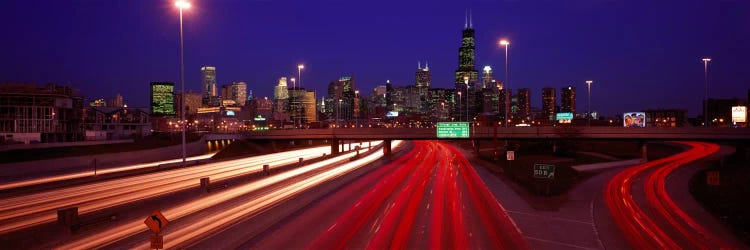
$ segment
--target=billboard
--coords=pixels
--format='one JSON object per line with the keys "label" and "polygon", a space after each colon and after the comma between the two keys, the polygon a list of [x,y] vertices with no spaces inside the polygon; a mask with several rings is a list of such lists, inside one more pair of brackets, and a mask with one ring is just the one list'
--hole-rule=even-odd
{"label": "billboard", "polygon": [[624,127],[646,127],[646,116],[644,112],[629,112],[623,114],[623,123]]}
{"label": "billboard", "polygon": [[747,107],[745,106],[734,106],[733,105],[731,114],[732,116],[732,122],[737,123],[742,123],[746,122],[747,114]]}
{"label": "billboard", "polygon": [[398,112],[396,111],[389,111],[386,113],[386,117],[398,117]]}

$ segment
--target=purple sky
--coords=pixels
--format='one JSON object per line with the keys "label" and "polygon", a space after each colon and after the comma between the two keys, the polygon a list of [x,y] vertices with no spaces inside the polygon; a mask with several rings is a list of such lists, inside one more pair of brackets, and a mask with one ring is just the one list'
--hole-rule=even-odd
{"label": "purple sky", "polygon": [[[510,38],[510,89],[524,87],[532,89],[532,106],[541,106],[541,88],[572,85],[578,88],[578,110],[586,109],[585,79],[593,79],[592,102],[594,109],[606,115],[649,108],[686,108],[691,116],[698,115],[704,91],[702,56],[713,57],[710,67],[710,97],[745,97],[750,84],[750,0],[661,1],[641,0],[577,0],[379,1],[194,0],[192,9],[185,13],[185,48],[186,88],[200,91],[200,65],[216,65],[219,85],[244,80],[257,96],[272,96],[272,88],[280,76],[296,76],[296,65],[304,62],[303,86],[317,88],[319,97],[323,95],[327,84],[342,75],[354,75],[357,89],[369,94],[374,86],[389,80],[396,85],[413,85],[417,61],[429,61],[434,87],[451,88],[466,8],[472,10],[477,39],[477,68],[491,64],[500,80],[504,75],[504,50],[496,45],[499,38]],[[0,42],[0,82],[59,82],[81,89],[88,99],[113,96],[120,92],[129,106],[147,106],[150,81],[179,81],[178,10],[167,0],[67,0],[51,1],[33,0],[0,0],[0,21],[4,35]]]}

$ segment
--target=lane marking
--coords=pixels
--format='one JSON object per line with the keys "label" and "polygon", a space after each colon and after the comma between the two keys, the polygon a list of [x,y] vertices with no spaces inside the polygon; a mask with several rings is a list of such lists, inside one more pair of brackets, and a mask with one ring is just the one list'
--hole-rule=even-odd
{"label": "lane marking", "polygon": [[526,236],[525,238],[529,240],[537,241],[547,243],[554,244],[562,246],[570,247],[574,248],[592,250],[599,250],[595,248],[591,248],[577,245],[560,242],[556,241],[546,240],[543,239]]}
{"label": "lane marking", "polygon": [[577,223],[589,225],[594,225],[593,222],[590,222],[572,219],[560,217],[553,217],[541,215],[525,212],[518,211],[506,210],[507,213],[511,213],[525,215],[536,217],[542,217],[546,219],[551,219],[564,221]]}

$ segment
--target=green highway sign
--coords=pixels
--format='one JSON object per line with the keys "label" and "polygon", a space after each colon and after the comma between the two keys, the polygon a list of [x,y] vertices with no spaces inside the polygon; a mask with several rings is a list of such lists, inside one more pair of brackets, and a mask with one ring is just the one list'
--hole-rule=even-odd
{"label": "green highway sign", "polygon": [[534,173],[533,171],[534,178],[553,179],[554,177],[555,171],[555,167],[554,165],[542,164],[534,164]]}
{"label": "green highway sign", "polygon": [[438,122],[437,125],[436,134],[437,138],[469,138],[469,122]]}

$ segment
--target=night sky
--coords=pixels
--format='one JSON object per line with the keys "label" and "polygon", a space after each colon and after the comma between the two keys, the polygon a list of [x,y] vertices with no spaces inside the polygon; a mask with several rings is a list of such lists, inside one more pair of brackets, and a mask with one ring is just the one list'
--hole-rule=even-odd
{"label": "night sky", "polygon": [[[302,87],[317,89],[319,98],[325,94],[327,84],[343,75],[354,76],[357,88],[368,95],[374,86],[389,80],[395,85],[413,85],[417,61],[428,61],[432,74],[432,87],[452,88],[466,9],[471,9],[477,41],[477,69],[490,64],[499,80],[504,78],[504,49],[496,44],[500,38],[510,38],[510,89],[531,88],[532,106],[541,107],[541,88],[574,85],[578,90],[578,111],[586,110],[586,80],[593,79],[592,108],[605,115],[651,108],[685,108],[691,117],[699,114],[704,91],[702,57],[710,56],[710,97],[745,97],[750,85],[750,0],[714,0],[694,1],[613,0],[399,1],[376,1],[192,0],[193,7],[185,12],[185,50],[186,88],[200,92],[200,65],[216,65],[219,85],[245,80],[256,96],[270,96],[279,76],[296,77],[298,63],[306,64],[302,74]],[[0,0],[0,25],[3,35],[0,41],[0,82],[54,82],[73,85],[89,99],[108,98],[120,92],[129,106],[147,106],[149,81],[170,81],[179,83],[179,14],[172,1],[158,0],[44,0]]]}

